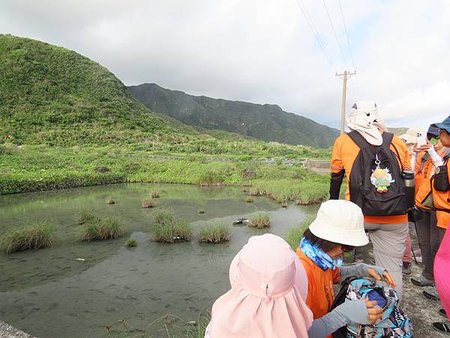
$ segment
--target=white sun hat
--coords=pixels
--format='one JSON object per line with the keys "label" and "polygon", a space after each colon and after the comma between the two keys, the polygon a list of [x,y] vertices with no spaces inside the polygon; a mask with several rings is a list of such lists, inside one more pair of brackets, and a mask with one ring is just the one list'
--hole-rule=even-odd
{"label": "white sun hat", "polygon": [[409,128],[405,133],[399,136],[402,140],[404,140],[407,145],[412,144],[417,144],[418,140],[418,134],[426,135],[426,132],[423,130],[418,129],[414,128]]}
{"label": "white sun hat", "polygon": [[364,217],[361,208],[354,203],[346,200],[330,200],[321,204],[316,217],[310,225],[309,229],[315,236],[335,243],[353,246],[362,246],[368,244],[369,240],[364,230]]}

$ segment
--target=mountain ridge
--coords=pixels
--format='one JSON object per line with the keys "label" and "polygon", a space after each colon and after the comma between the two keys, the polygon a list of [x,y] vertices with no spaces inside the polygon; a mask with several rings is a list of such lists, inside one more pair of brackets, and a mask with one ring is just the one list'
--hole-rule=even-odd
{"label": "mountain ridge", "polygon": [[289,144],[299,144],[322,148],[331,146],[339,133],[338,129],[331,128],[299,115],[292,113],[286,112],[279,106],[275,104],[258,104],[242,101],[236,101],[191,95],[179,90],[166,89],[154,83],[147,83],[128,87],[132,95],[144,104],[148,108],[154,112],[167,115],[189,125],[209,129],[219,129],[270,142],[272,141]]}

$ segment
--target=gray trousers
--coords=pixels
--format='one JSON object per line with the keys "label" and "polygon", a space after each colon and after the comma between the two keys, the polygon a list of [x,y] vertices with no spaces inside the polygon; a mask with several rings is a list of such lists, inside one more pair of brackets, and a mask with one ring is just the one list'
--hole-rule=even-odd
{"label": "gray trousers", "polygon": [[402,260],[405,249],[405,242],[408,232],[408,222],[404,222],[406,223],[393,224],[365,223],[365,228],[373,245],[373,253],[376,265],[383,267],[391,274],[396,284],[396,290],[400,300],[402,296],[403,281],[402,280]]}
{"label": "gray trousers", "polygon": [[416,229],[419,245],[421,250],[422,258],[422,262],[424,267],[422,273],[423,277],[434,281],[433,268],[434,263],[434,259],[443,237],[445,233],[445,229],[440,228],[436,226],[436,216],[435,212],[429,212],[423,211],[421,219],[416,221]]}

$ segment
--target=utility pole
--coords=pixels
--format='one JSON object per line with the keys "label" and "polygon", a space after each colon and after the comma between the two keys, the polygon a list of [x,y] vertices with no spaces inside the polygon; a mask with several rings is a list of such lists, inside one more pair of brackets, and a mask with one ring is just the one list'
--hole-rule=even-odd
{"label": "utility pole", "polygon": [[336,73],[336,76],[342,77],[343,81],[342,93],[342,97],[341,118],[341,127],[340,132],[341,136],[344,132],[345,126],[345,118],[346,102],[347,82],[347,81],[351,76],[356,74],[356,71],[352,72],[348,71],[344,71],[344,73],[340,74]]}

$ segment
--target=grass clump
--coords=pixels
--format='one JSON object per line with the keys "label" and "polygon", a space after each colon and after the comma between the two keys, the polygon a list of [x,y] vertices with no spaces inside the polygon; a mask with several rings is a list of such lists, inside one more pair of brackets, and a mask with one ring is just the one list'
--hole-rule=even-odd
{"label": "grass clump", "polygon": [[249,196],[246,196],[245,201],[246,203],[250,203],[254,202],[254,201],[253,197]]}
{"label": "grass clump", "polygon": [[158,242],[168,243],[172,243],[184,241],[188,241],[191,239],[192,231],[192,227],[187,221],[183,220],[176,220],[171,210],[164,209],[158,212],[154,215],[155,220],[150,229],[153,239]]}
{"label": "grass clump", "polygon": [[155,200],[153,199],[146,199],[148,200],[144,200],[142,204],[143,208],[154,208],[157,204]]}
{"label": "grass clump", "polygon": [[150,193],[152,199],[153,198],[159,198],[160,196],[160,192],[158,191],[154,191]]}
{"label": "grass clump", "polygon": [[31,226],[13,230],[3,235],[1,242],[1,246],[7,254],[20,251],[39,249],[49,247],[54,243],[56,235],[56,228],[47,224],[39,223]]}
{"label": "grass clump", "polygon": [[286,236],[286,240],[293,250],[295,251],[299,245],[300,240],[303,236],[304,231],[305,231],[314,219],[314,216],[308,216],[304,221],[294,228],[290,229]]}
{"label": "grass clump", "polygon": [[84,231],[81,235],[81,240],[84,241],[102,240],[115,239],[120,237],[122,233],[120,224],[118,220],[114,218],[109,218],[102,220],[98,219],[94,219],[94,220],[86,224]]}
{"label": "grass clump", "polygon": [[270,218],[268,214],[266,213],[262,213],[264,214],[259,214],[251,218],[249,223],[248,224],[250,227],[254,227],[260,229],[270,227]]}
{"label": "grass clump", "polygon": [[137,247],[137,241],[133,239],[128,239],[125,244],[126,246],[130,248],[135,247]]}
{"label": "grass clump", "polygon": [[206,213],[205,209],[198,209],[198,214],[202,214]]}
{"label": "grass clump", "polygon": [[230,233],[229,227],[227,225],[223,224],[219,224],[211,223],[202,229],[200,233],[198,238],[199,242],[214,243],[214,244],[229,241]]}
{"label": "grass clump", "polygon": [[78,225],[82,225],[86,223],[94,221],[97,217],[92,214],[91,212],[84,210],[81,213],[80,217],[77,222]]}

